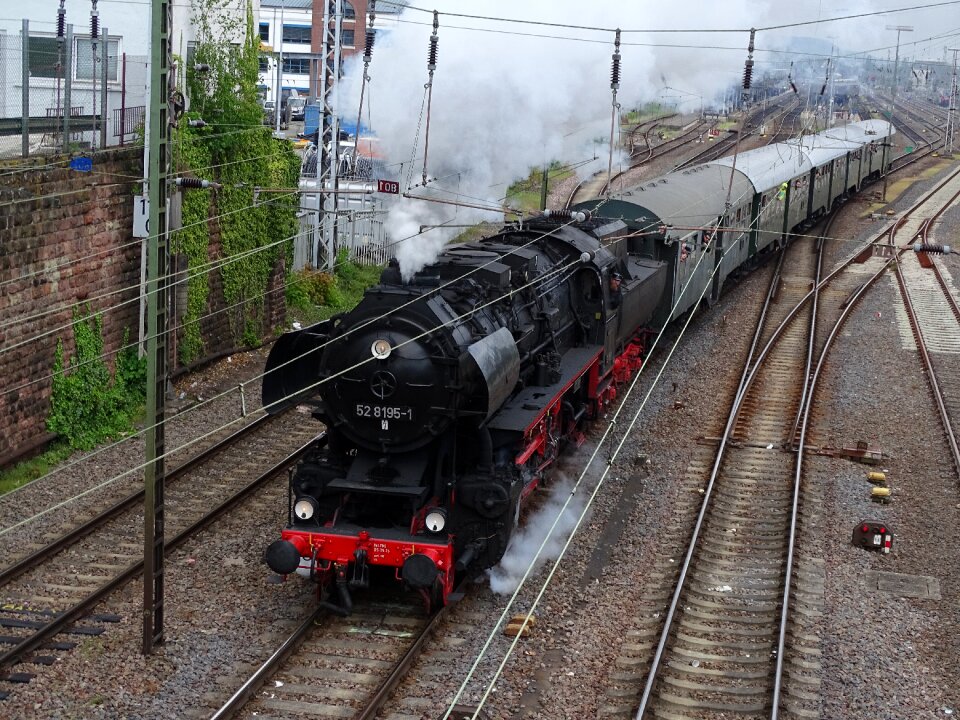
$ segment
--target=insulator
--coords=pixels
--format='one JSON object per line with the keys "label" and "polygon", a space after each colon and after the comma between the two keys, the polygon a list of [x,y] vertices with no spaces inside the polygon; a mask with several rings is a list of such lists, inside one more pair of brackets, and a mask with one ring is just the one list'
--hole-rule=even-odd
{"label": "insulator", "polygon": [[196,178],[176,178],[175,184],[179,187],[190,189],[203,189],[211,187],[217,187],[217,183],[212,183],[208,180]]}
{"label": "insulator", "polygon": [[433,71],[436,67],[437,61],[438,37],[437,34],[430,37],[430,46],[428,54],[428,69]]}
{"label": "insulator", "polygon": [[563,209],[555,209],[557,210],[546,209],[543,214],[544,217],[560,221],[569,221],[581,223],[586,222],[591,219],[591,213],[588,211],[574,211]]}
{"label": "insulator", "polygon": [[91,31],[91,39],[94,40],[98,39],[99,35],[99,19],[97,11],[93,10],[91,13],[91,25],[90,23]]}
{"label": "insulator", "polygon": [[790,81],[790,86],[794,93],[798,95],[798,91],[796,86],[793,81]]}
{"label": "insulator", "polygon": [[621,56],[619,52],[615,52],[612,57],[611,82],[611,88],[616,90],[619,86],[620,80],[620,64]]}
{"label": "insulator", "polygon": [[366,62],[370,62],[375,41],[376,34],[372,27],[366,30],[365,42],[364,61]]}
{"label": "insulator", "polygon": [[745,64],[745,67],[743,75],[743,90],[749,90],[751,86],[754,61],[752,59],[748,59]]}
{"label": "insulator", "polygon": [[951,246],[947,245],[926,243],[916,243],[913,247],[914,251],[918,253],[920,252],[924,252],[936,254],[950,254],[952,251]]}
{"label": "insulator", "polygon": [[204,120],[200,119],[190,119],[188,122],[188,126],[191,127],[201,128],[207,126],[207,124]]}
{"label": "insulator", "polygon": [[825,92],[827,83],[825,82],[822,86],[819,94],[820,94],[821,97]]}
{"label": "insulator", "polygon": [[210,72],[210,65],[205,63],[197,63],[193,67],[194,72]]}
{"label": "insulator", "polygon": [[57,18],[57,37],[60,42],[63,42],[65,35],[65,13],[64,0],[61,0],[61,4],[58,9]]}

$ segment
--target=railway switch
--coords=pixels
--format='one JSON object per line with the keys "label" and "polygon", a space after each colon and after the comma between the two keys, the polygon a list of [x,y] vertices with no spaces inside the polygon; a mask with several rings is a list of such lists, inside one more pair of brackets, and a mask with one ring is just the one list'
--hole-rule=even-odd
{"label": "railway switch", "polygon": [[892,531],[884,524],[876,521],[862,521],[853,529],[852,544],[862,548],[881,551],[885,554],[889,554],[891,550],[893,537]]}

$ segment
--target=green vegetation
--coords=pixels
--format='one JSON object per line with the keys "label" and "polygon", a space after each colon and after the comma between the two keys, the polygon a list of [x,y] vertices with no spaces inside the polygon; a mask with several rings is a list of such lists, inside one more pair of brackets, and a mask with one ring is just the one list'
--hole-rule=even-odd
{"label": "green vegetation", "polygon": [[0,472],[0,494],[4,494],[48,473],[78,449],[89,450],[101,442],[123,436],[133,430],[135,421],[142,415],[146,388],[146,360],[137,356],[136,346],[129,347],[129,330],[125,331],[121,350],[116,354],[113,374],[103,358],[102,315],[91,316],[89,308],[86,313],[75,312],[73,326],[75,353],[67,362],[62,339],[58,340],[55,358],[50,414],[47,419],[47,427],[60,436],[44,453]]}
{"label": "green vegetation", "polygon": [[504,224],[502,223],[481,222],[473,227],[466,229],[450,241],[450,244],[454,244],[474,242],[490,236],[498,232]]}
{"label": "green vegetation", "polygon": [[116,354],[115,371],[112,375],[103,357],[102,315],[90,317],[88,308],[86,316],[75,311],[73,327],[76,352],[69,360],[69,373],[65,368],[63,340],[58,340],[55,358],[50,414],[47,419],[47,428],[59,435],[74,449],[89,450],[101,442],[121,436],[129,432],[145,401],[146,375],[146,360],[137,356],[136,347],[129,347],[129,329],[124,333],[123,348]]}
{"label": "green vegetation", "polygon": [[365,290],[379,281],[382,267],[363,265],[347,260],[348,250],[342,249],[338,255],[336,266],[332,273],[307,269],[290,275],[287,280],[286,294],[288,319],[291,323],[296,321],[305,326],[327,319],[336,314],[350,310],[360,301]]}
{"label": "green vegetation", "polygon": [[672,108],[666,107],[657,102],[650,102],[644,104],[638,108],[635,108],[621,115],[621,124],[628,124],[633,125],[660,117],[675,111]]}
{"label": "green vegetation", "polygon": [[55,442],[42,454],[34,458],[17,464],[8,469],[0,471],[0,495],[7,493],[40,477],[50,472],[59,464],[68,458],[74,451],[68,442],[61,440]]}
{"label": "green vegetation", "polygon": [[[194,10],[199,42],[192,62],[210,66],[206,73],[187,68],[186,85],[192,100],[191,111],[182,118],[176,135],[177,172],[220,182],[220,190],[190,190],[183,193],[182,229],[173,235],[172,251],[188,258],[187,309],[183,320],[184,336],[179,346],[180,361],[186,365],[203,356],[206,349],[199,320],[208,312],[210,274],[207,264],[215,259],[210,251],[211,231],[217,229],[223,262],[219,268],[233,338],[237,344],[255,348],[269,329],[264,327],[264,299],[270,277],[280,258],[292,258],[292,237],[296,231],[297,192],[300,160],[288,141],[274,139],[270,130],[262,125],[263,114],[257,98],[260,42],[249,3],[244,19],[232,16],[224,0],[205,0]],[[246,41],[236,46],[221,40],[243,28]],[[270,188],[272,192],[254,202],[254,187]],[[191,119],[204,119],[205,127],[189,127]]]}
{"label": "green vegetation", "polygon": [[[506,196],[506,203],[511,207],[521,210],[527,214],[539,213],[542,188],[542,168],[533,168],[527,178],[518,181],[509,186]],[[552,183],[560,181],[573,175],[573,171],[566,166],[554,161],[548,169],[548,188]]]}

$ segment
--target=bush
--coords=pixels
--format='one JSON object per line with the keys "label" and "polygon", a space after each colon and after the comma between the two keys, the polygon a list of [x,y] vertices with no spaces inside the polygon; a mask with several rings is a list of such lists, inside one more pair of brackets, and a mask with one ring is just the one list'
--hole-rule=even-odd
{"label": "bush", "polygon": [[[75,310],[73,326],[76,353],[69,360],[69,372],[65,368],[63,341],[58,340],[55,358],[50,413],[47,419],[47,428],[65,438],[72,448],[86,450],[92,449],[100,442],[120,436],[132,429],[133,420],[139,412],[145,398],[146,361],[136,357],[136,348],[123,349],[116,356],[116,374],[113,378],[103,358],[102,315],[91,317]],[[124,347],[128,343],[129,331],[124,333]]]}

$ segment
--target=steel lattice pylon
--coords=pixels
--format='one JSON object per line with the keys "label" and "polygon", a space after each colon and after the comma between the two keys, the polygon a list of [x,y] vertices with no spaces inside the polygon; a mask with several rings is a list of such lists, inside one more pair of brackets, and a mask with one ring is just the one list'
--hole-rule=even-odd
{"label": "steel lattice pylon", "polygon": [[319,130],[317,175],[318,205],[320,212],[320,231],[315,252],[315,267],[324,268],[334,265],[337,248],[337,197],[339,154],[339,130],[336,112],[335,94],[341,71],[342,1],[338,0],[327,0],[324,5],[324,14],[322,24],[321,60],[318,69],[319,100],[322,106]]}

